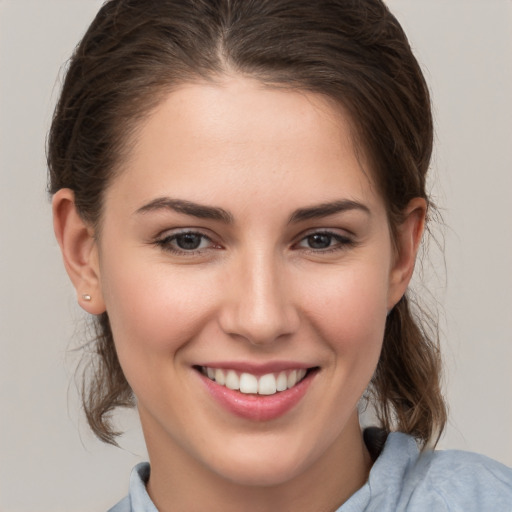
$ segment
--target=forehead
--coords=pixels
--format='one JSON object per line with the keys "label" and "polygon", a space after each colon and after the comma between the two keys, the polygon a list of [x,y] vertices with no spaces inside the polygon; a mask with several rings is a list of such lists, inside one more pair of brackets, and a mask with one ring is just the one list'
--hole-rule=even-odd
{"label": "forehead", "polygon": [[110,196],[120,186],[150,200],[159,191],[175,197],[180,194],[193,195],[194,200],[207,200],[215,194],[222,195],[226,187],[235,188],[241,193],[257,193],[271,200],[283,195],[301,197],[316,193],[315,201],[330,201],[335,190],[338,194],[366,196],[374,194],[374,186],[363,155],[355,149],[350,119],[341,106],[322,95],[298,90],[270,87],[250,78],[233,77],[214,83],[195,83],[185,84],[167,95],[163,100],[139,126],[129,153],[123,163],[122,171],[111,187]]}

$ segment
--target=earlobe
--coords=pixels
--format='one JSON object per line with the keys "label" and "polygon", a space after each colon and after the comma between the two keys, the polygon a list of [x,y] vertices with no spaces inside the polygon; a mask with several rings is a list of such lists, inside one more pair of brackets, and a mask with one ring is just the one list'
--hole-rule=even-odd
{"label": "earlobe", "polygon": [[388,297],[388,311],[390,311],[401,298],[405,292],[413,274],[417,254],[421,241],[424,229],[426,216],[427,206],[425,199],[417,197],[411,200],[408,205],[404,213],[404,221],[398,226],[396,236],[396,248],[394,261],[390,276],[390,287]]}
{"label": "earlobe", "polygon": [[60,189],[54,196],[52,205],[53,213],[53,223],[55,235],[60,246],[65,267],[77,293],[78,302],[83,309],[92,314],[101,314],[106,310],[101,290],[98,249],[93,229],[82,219],[76,210],[73,191],[69,189]]}

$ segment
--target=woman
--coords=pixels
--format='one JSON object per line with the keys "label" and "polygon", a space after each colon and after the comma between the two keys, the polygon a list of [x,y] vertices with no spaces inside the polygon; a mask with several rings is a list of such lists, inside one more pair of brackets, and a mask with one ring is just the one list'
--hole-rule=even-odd
{"label": "woman", "polygon": [[[349,2],[114,0],[104,5],[73,55],[51,130],[48,155],[56,234],[81,307],[97,317],[99,366],[83,400],[89,424],[101,440],[116,443],[109,416],[114,407],[137,404],[151,463],[133,469],[129,496],[111,510],[224,510],[505,510],[512,502],[512,472],[498,463],[471,454],[428,451],[443,430],[446,414],[439,384],[440,364],[437,345],[425,323],[412,314],[406,293],[431,204],[424,188],[432,147],[432,121],[427,87],[401,27],[379,0]],[[357,408],[364,394],[375,409],[381,428],[361,433]]]}

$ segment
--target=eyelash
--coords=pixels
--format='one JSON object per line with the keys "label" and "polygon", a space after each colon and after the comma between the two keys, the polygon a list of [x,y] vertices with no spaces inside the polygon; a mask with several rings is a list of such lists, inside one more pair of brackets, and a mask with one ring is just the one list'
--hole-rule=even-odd
{"label": "eyelash", "polygon": [[184,231],[163,237],[162,239],[156,240],[155,244],[160,247],[167,252],[178,255],[183,256],[193,256],[197,255],[210,248],[211,247],[206,248],[186,250],[184,249],[176,248],[171,245],[173,241],[177,240],[179,237],[183,237],[189,235],[197,236],[201,237],[201,243],[206,240],[210,242],[215,245],[211,238],[203,233],[196,231],[189,230],[191,231]]}
{"label": "eyelash", "polygon": [[[213,247],[187,250],[173,247],[172,242],[176,241],[179,237],[183,237],[188,235],[199,236],[201,241],[210,241],[216,249],[221,247],[214,243],[210,237],[198,231],[182,231],[165,237],[155,241],[155,244],[167,252],[178,255],[192,257],[200,254]],[[348,237],[331,231],[322,230],[309,233],[302,237],[294,246],[298,245],[309,238],[315,236],[326,236],[338,242],[334,245],[321,249],[317,249],[304,247],[303,251],[314,254],[325,254],[345,250],[356,245],[355,241]]]}
{"label": "eyelash", "polygon": [[299,243],[306,240],[311,237],[316,236],[326,236],[334,239],[337,243],[324,249],[304,248],[308,253],[317,254],[322,254],[336,252],[348,249],[355,245],[355,241],[347,236],[327,230],[323,230],[321,231],[317,231],[311,232],[302,237],[299,241]]}

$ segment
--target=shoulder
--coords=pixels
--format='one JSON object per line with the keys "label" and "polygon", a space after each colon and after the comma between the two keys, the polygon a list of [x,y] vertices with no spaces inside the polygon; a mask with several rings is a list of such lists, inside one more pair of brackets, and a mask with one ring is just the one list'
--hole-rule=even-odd
{"label": "shoulder", "polygon": [[425,512],[437,511],[464,512],[495,510],[512,512],[512,469],[484,456],[462,451],[427,451],[420,453],[413,438],[404,434],[395,433],[390,435],[380,456],[370,474],[369,484],[372,488],[372,496],[376,502],[383,501],[389,506],[386,510]]}
{"label": "shoulder", "polygon": [[428,452],[421,454],[411,472],[411,479],[417,483],[416,488],[410,497],[414,500],[416,493],[421,500],[421,494],[430,493],[439,502],[444,504],[447,510],[473,511],[491,510],[512,511],[512,469],[507,467],[500,463],[482,455],[460,451],[449,450]]}
{"label": "shoulder", "polygon": [[149,478],[150,472],[150,468],[149,463],[140,463],[133,468],[130,478],[129,495],[127,496],[108,511],[109,512],[158,512],[155,506],[152,502],[146,490],[146,484]]}
{"label": "shoulder", "polygon": [[109,512],[132,512],[130,500],[129,496],[127,496],[119,502],[114,506],[107,511]]}

